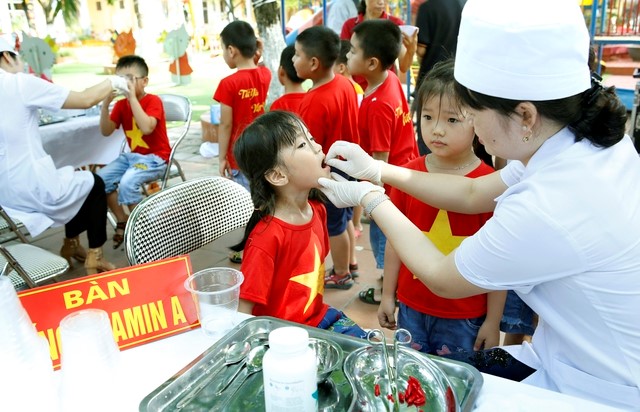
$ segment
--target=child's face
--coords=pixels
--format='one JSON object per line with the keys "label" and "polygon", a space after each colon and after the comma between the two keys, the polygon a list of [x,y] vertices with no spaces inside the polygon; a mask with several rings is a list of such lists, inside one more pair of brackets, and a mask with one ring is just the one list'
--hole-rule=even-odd
{"label": "child's face", "polygon": [[134,90],[137,97],[139,98],[145,95],[145,88],[148,83],[148,77],[141,74],[137,67],[131,66],[132,67],[121,68],[116,71],[116,75],[117,75],[126,79],[130,90]]}
{"label": "child's face", "polygon": [[351,46],[350,50],[347,54],[347,67],[350,74],[364,75],[368,72],[366,71],[367,65],[369,59],[364,56],[364,51],[360,46],[361,44],[357,36],[353,34],[350,41],[351,42]]}
{"label": "child's face", "polygon": [[308,190],[319,187],[318,182],[318,178],[323,177],[330,178],[330,167],[324,163],[325,156],[320,145],[315,142],[305,127],[298,135],[293,146],[281,149],[279,156],[283,164],[290,183],[300,190]]}
{"label": "child's face", "polygon": [[420,124],[422,136],[424,142],[434,155],[439,157],[454,158],[458,156],[468,155],[471,149],[475,132],[471,123],[465,119],[461,111],[457,105],[452,104],[451,99],[446,96],[431,96],[423,105],[421,113],[421,120]]}
{"label": "child's face", "polygon": [[298,76],[303,79],[307,79],[311,77],[312,67],[313,62],[311,58],[305,54],[302,47],[300,43],[296,42],[294,48],[295,46],[295,53],[292,59],[293,64],[295,69]]}

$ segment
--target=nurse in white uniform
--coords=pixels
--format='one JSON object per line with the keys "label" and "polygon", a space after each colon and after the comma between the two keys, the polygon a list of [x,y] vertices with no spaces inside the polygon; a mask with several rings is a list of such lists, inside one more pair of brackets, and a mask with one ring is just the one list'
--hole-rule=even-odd
{"label": "nurse in white uniform", "polygon": [[[5,39],[0,38],[0,112],[2,116],[0,123],[0,204],[11,217],[21,220],[34,237],[49,227],[65,225],[65,237],[61,255],[71,262],[71,257],[84,262],[88,274],[114,269],[113,265],[103,258],[102,246],[106,240],[106,198],[104,192],[104,184],[98,176],[86,171],[76,171],[70,166],[56,169],[50,156],[44,151],[38,128],[39,108],[56,111],[61,108],[80,109],[91,107],[105,98],[116,87],[122,87],[125,80],[114,76],[82,92],[74,92],[31,75],[23,73],[24,65],[19,56]],[[86,230],[90,249],[86,252],[80,244],[78,235]]]}
{"label": "nurse in white uniform", "polygon": [[[469,0],[463,11],[455,64],[456,87],[476,132],[490,154],[512,160],[505,169],[477,179],[412,171],[373,160],[356,145],[338,141],[327,153],[327,163],[359,179],[390,184],[438,208],[465,213],[495,212],[492,219],[451,254],[445,256],[370,182],[319,181],[334,204],[344,206],[362,205],[384,232],[404,263],[435,293],[452,299],[491,291],[513,289],[541,318],[531,343],[504,348],[512,355],[497,359],[507,375],[510,368],[527,371],[525,382],[631,411],[640,409],[640,160],[630,138],[624,134],[626,111],[613,90],[603,88],[588,69],[589,34],[576,0]],[[482,370],[499,349],[466,357]]]}

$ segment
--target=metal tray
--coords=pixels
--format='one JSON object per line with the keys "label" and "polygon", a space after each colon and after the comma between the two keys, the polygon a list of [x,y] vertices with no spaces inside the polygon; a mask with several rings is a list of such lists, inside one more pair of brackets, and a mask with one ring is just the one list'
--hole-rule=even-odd
{"label": "metal tray", "polygon": [[[221,339],[142,400],[139,408],[140,412],[197,411],[264,411],[263,401],[264,397],[261,372],[250,376],[244,383],[235,382],[220,396],[215,395],[217,388],[227,375],[225,370],[218,374],[224,367],[224,349],[227,345],[240,341],[245,341],[256,335],[262,335],[282,326],[300,326],[308,330],[311,337],[333,340],[341,346],[346,356],[356,349],[370,345],[367,341],[270,317],[255,317],[246,320],[237,326],[226,336]],[[434,356],[424,355],[430,357],[446,374],[454,388],[462,412],[471,411],[483,382],[482,376],[478,370],[467,364]],[[319,386],[319,411],[347,411],[352,409],[355,403],[351,386],[340,367],[331,374],[329,380]],[[216,374],[192,400],[181,408],[176,408],[177,404],[195,387],[213,375]],[[242,384],[241,390],[235,391],[237,385]]]}

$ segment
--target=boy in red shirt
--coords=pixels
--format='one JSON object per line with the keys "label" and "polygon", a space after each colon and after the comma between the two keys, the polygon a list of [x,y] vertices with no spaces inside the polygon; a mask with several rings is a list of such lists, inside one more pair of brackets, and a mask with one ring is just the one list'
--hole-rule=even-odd
{"label": "boy in red shirt", "polygon": [[221,104],[221,115],[218,133],[219,153],[219,172],[221,176],[229,178],[244,186],[249,191],[249,185],[247,180],[241,173],[233,155],[233,145],[244,128],[265,111],[264,108],[271,78],[271,74],[268,68],[257,65],[261,45],[258,41],[253,29],[246,21],[235,21],[228,24],[220,34],[221,41],[223,45],[223,57],[227,65],[232,69],[237,68],[237,72],[222,79],[212,98]]}
{"label": "boy in red shirt", "polygon": [[[340,51],[340,40],[335,32],[325,26],[314,26],[300,33],[296,39],[293,63],[299,78],[313,80],[313,86],[306,94],[301,103],[300,114],[316,142],[320,144],[325,152],[337,139],[358,143],[357,114],[358,110],[357,95],[351,82],[343,76],[335,75],[333,68]],[[357,268],[355,257],[355,233],[352,220],[353,208],[338,209],[327,200],[327,221],[332,259],[334,266],[325,279],[325,288],[348,289],[353,286],[351,271]]]}
{"label": "boy in red shirt", "polygon": [[[374,158],[395,165],[401,165],[418,156],[417,146],[409,107],[400,82],[396,75],[390,70],[398,56],[402,43],[402,36],[399,27],[389,20],[367,20],[355,26],[351,40],[351,49],[348,55],[348,66],[350,73],[360,75],[367,80],[367,86],[359,112],[358,122],[362,148]],[[386,238],[375,222],[370,221],[370,242],[378,269],[383,269]],[[371,304],[372,291],[362,293],[361,299]],[[388,193],[391,187],[385,187]]]}
{"label": "boy in red shirt", "polygon": [[116,217],[117,224],[113,239],[113,246],[116,250],[124,240],[124,231],[128,217],[122,205],[127,205],[130,212],[142,199],[141,186],[145,183],[162,177],[166,169],[171,150],[167,134],[165,116],[162,100],[158,96],[146,93],[145,88],[148,83],[148,67],[143,58],[133,55],[121,57],[116,64],[116,75],[126,79],[128,86],[125,98],[115,103],[113,110],[109,114],[109,106],[115,95],[109,95],[102,103],[100,122],[101,133],[105,136],[109,136],[122,125],[131,152],[121,154],[113,161],[101,169],[96,173],[104,180],[107,197],[107,204]]}
{"label": "boy in red shirt", "polygon": [[300,104],[305,95],[305,91],[302,86],[304,79],[299,78],[293,65],[292,59],[295,53],[295,49],[293,45],[285,47],[281,54],[280,65],[278,72],[278,78],[280,82],[284,87],[284,94],[273,102],[270,108],[271,111],[276,110],[282,110],[300,114]]}

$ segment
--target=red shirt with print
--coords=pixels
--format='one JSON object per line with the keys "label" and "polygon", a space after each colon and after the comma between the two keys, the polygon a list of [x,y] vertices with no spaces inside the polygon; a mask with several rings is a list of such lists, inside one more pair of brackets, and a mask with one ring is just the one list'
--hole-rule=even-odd
{"label": "red shirt with print", "polygon": [[150,94],[145,94],[139,101],[143,110],[148,116],[153,117],[157,120],[157,124],[154,130],[148,135],[143,135],[136,123],[128,100],[124,99],[117,101],[114,106],[110,115],[110,119],[116,124],[116,129],[122,125],[128,144],[132,152],[145,155],[150,154],[155,154],[167,162],[170,156],[171,148],[167,134],[164,108],[161,100],[158,96]]}
{"label": "red shirt with print", "polygon": [[[388,71],[388,76],[382,84],[370,94],[363,99],[359,112],[358,122],[361,147],[368,153],[379,152],[389,152],[387,163],[395,165],[402,165],[418,156],[418,152],[410,110],[404,95],[400,81],[394,73]],[[385,185],[386,192],[390,191],[390,186]]]}
{"label": "red shirt with print", "polygon": [[[492,215],[492,213],[470,214],[463,214],[438,209],[424,203],[392,187],[389,194],[393,202],[434,244],[442,253],[447,254],[453,251],[467,237],[476,233]],[[459,299],[448,299],[435,295],[402,264],[398,276],[397,295],[399,300],[416,311],[441,318],[456,319],[473,318],[485,315],[487,311],[487,295],[483,294]],[[478,167],[465,176],[475,178],[492,173],[494,169],[482,162]],[[407,168],[424,172],[428,170],[425,164],[425,155],[411,161],[403,166]]]}
{"label": "red shirt with print", "polygon": [[254,303],[252,314],[256,316],[270,316],[315,327],[321,322],[329,306],[323,302],[324,284],[324,262],[329,250],[329,243],[326,225],[326,209],[319,201],[309,201],[314,213],[309,223],[301,225],[292,225],[274,217],[261,220],[252,231],[245,246],[241,269],[245,277],[240,289],[240,298]]}
{"label": "red shirt with print", "polygon": [[239,168],[233,154],[233,147],[236,140],[245,127],[260,115],[264,113],[264,109],[271,79],[271,73],[268,68],[260,65],[259,67],[250,69],[243,69],[222,79],[212,98],[220,103],[231,107],[232,111],[232,125],[230,139],[227,154],[227,159],[232,169],[237,169]]}

